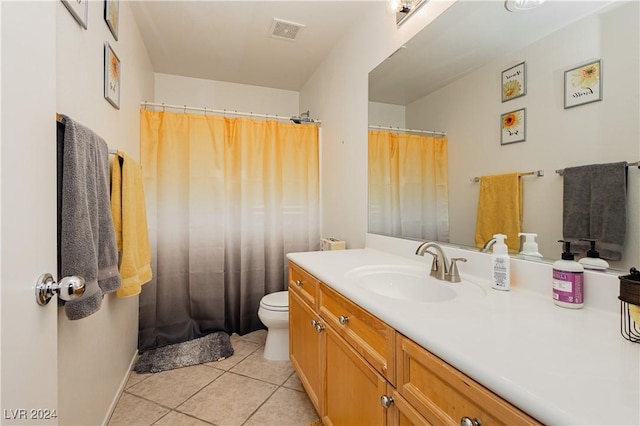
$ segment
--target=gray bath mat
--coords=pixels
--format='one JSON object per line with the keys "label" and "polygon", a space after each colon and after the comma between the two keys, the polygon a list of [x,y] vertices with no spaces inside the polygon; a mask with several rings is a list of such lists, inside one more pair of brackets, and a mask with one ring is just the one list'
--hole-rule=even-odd
{"label": "gray bath mat", "polygon": [[141,354],[133,370],[138,373],[155,373],[167,370],[216,361],[229,357],[234,353],[233,348],[231,344],[229,335],[222,331],[219,331],[193,340],[181,343],[169,345],[147,351]]}

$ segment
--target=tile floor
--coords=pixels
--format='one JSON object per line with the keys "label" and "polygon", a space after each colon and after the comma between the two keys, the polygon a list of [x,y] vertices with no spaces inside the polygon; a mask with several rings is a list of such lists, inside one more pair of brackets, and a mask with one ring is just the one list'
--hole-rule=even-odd
{"label": "tile floor", "polygon": [[188,367],[152,374],[139,374],[132,372],[109,422],[109,426],[124,425],[284,425],[306,425],[315,421],[318,417],[289,361],[267,361],[262,356],[264,342],[266,338],[266,330],[261,330],[243,336],[231,335],[234,355],[222,361]]}

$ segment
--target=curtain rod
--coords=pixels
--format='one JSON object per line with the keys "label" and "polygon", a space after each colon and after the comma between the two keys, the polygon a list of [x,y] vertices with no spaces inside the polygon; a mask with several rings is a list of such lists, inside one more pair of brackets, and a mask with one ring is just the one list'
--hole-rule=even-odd
{"label": "curtain rod", "polygon": [[435,135],[442,136],[446,136],[446,132],[438,131],[430,131],[424,130],[410,129],[395,127],[390,127],[378,125],[369,125],[368,128],[371,129],[387,130],[403,132],[410,133],[422,133]]}
{"label": "curtain rod", "polygon": [[[637,162],[628,162],[626,163],[626,167],[638,167],[640,170],[640,161],[635,161]],[[554,172],[561,176],[565,175],[564,174],[564,169],[558,169]]]}
{"label": "curtain rod", "polygon": [[[535,170],[537,171],[523,172],[518,174],[521,176],[528,176],[535,175],[536,177],[540,177],[544,176],[544,170]],[[474,177],[469,180],[475,183],[480,182],[481,178],[482,177]]]}
{"label": "curtain rod", "polygon": [[[236,110],[231,111],[226,109],[220,110],[203,107],[195,107],[184,105],[172,105],[164,103],[158,103],[143,101],[139,104],[146,109],[148,107],[156,107],[166,109],[166,108],[183,110],[184,112],[188,111],[197,111],[207,113],[226,115],[247,116],[245,117],[272,119],[290,121],[289,117],[280,116],[276,114],[258,114],[251,112],[239,112]],[[315,119],[308,124],[316,124],[320,125],[323,121]]]}

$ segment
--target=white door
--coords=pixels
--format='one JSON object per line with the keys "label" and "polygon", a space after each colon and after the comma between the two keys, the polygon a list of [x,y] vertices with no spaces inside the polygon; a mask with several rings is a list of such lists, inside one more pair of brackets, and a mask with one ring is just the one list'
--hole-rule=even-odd
{"label": "white door", "polygon": [[31,2],[17,2],[0,1],[1,60],[0,179],[1,214],[0,237],[1,241],[0,268],[0,313],[1,335],[0,358],[1,367],[0,424],[58,424],[55,417],[57,406],[57,302],[55,297],[44,307],[37,305],[34,293],[34,286],[39,276],[46,271],[56,276],[56,141],[55,114],[56,95],[55,72],[56,3],[51,1]]}

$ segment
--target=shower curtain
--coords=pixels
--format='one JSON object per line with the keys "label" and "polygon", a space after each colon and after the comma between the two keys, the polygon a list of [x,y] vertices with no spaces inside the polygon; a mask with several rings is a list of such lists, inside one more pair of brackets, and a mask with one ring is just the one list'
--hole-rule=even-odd
{"label": "shower curtain", "polygon": [[243,334],[263,327],[257,316],[260,300],[265,294],[286,289],[286,253],[319,249],[319,195],[318,126],[181,113],[157,112],[141,109],[141,158],[145,186],[154,279],[144,286],[140,298],[139,349],[143,350],[188,340],[219,330]]}
{"label": "shower curtain", "polygon": [[437,137],[380,131],[369,131],[369,231],[373,233],[447,242],[449,238],[448,192],[448,141],[446,137]]}

